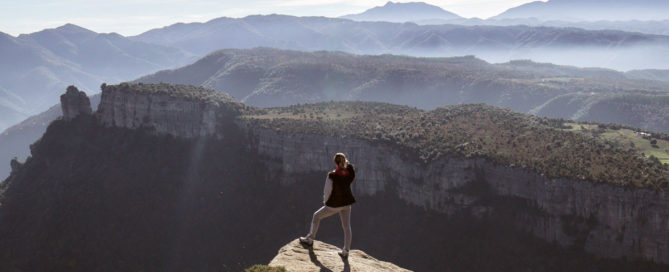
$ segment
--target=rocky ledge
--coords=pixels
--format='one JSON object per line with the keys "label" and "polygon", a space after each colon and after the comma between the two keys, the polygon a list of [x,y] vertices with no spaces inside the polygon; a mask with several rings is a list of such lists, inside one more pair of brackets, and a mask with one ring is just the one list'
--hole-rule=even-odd
{"label": "rocky ledge", "polygon": [[314,241],[313,247],[303,246],[297,239],[292,241],[280,249],[278,253],[270,262],[268,266],[281,266],[292,272],[307,272],[330,271],[367,271],[411,271],[406,269],[399,267],[391,263],[378,260],[360,250],[351,250],[348,259],[342,259],[337,253],[340,249],[332,245],[318,241]]}

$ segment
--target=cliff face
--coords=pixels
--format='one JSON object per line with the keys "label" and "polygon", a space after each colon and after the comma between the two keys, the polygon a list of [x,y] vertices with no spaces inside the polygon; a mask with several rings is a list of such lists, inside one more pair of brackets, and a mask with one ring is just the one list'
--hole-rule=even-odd
{"label": "cliff face", "polygon": [[[138,91],[124,84],[117,86],[102,86],[102,97],[97,114],[102,123],[108,126],[112,126],[132,129],[141,128],[153,129],[156,133],[167,134],[177,137],[187,138],[201,136],[222,136],[221,131],[217,129],[217,124],[221,123],[223,119],[230,119],[231,115],[227,104],[232,102],[226,97],[213,97],[213,99],[200,99],[196,97],[187,97],[179,93],[143,91]],[[162,88],[169,88],[169,85],[162,85]]]}
{"label": "cliff face", "polygon": [[465,210],[481,217],[496,211],[499,202],[489,203],[487,199],[495,197],[518,200],[523,204],[517,208],[516,218],[511,218],[520,229],[528,230],[544,240],[567,246],[575,245],[597,255],[616,258],[647,259],[669,264],[669,197],[666,193],[642,189],[630,189],[618,186],[562,179],[552,180],[521,168],[511,168],[493,164],[483,159],[445,158],[426,164],[422,164],[410,159],[412,155],[410,151],[399,149],[388,144],[370,142],[354,139],[338,138],[321,135],[288,135],[268,129],[260,129],[246,124],[242,125],[256,141],[248,148],[269,158],[267,163],[283,170],[286,175],[283,181],[290,182],[289,178],[294,173],[318,171],[329,168],[331,157],[335,152],[344,152],[358,169],[354,186],[354,194],[373,195],[379,191],[395,189],[400,198],[409,203],[448,214]]}
{"label": "cliff face", "polygon": [[[412,151],[382,142],[322,135],[297,135],[261,128],[248,119],[238,119],[234,122],[249,138],[248,150],[263,157],[268,169],[278,169],[283,174],[279,180],[284,185],[293,184],[293,176],[331,168],[331,157],[336,152],[344,152],[358,169],[354,190],[354,194],[372,196],[380,192],[396,192],[399,198],[408,203],[449,215],[463,212],[484,218],[502,209],[513,209],[513,217],[509,218],[519,229],[526,230],[547,241],[580,248],[597,255],[616,258],[646,259],[669,264],[669,196],[663,192],[563,179],[549,179],[525,169],[500,166],[481,158],[444,157],[428,163],[421,163]],[[104,92],[97,116],[106,125],[127,128],[149,127],[160,133],[186,138],[213,135],[224,137],[227,132],[216,129],[221,106],[161,95],[116,91]]]}
{"label": "cliff face", "polygon": [[561,244],[582,246],[588,251],[602,256],[613,257],[627,257],[633,259],[649,259],[663,263],[669,263],[669,210],[669,196],[664,192],[653,191],[644,189],[633,189],[610,185],[559,179],[549,180],[535,174],[501,167],[486,166],[486,179],[499,195],[524,199],[529,201],[529,205],[538,209],[544,215],[531,217],[531,214],[521,214],[519,222],[539,236],[549,241],[555,241]]}

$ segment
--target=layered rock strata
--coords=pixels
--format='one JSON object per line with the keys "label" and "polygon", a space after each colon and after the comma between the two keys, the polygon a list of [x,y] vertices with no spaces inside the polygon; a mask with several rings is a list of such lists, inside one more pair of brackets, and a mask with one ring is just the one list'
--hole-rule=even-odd
{"label": "layered rock strata", "polygon": [[224,119],[231,119],[230,104],[235,104],[228,96],[211,92],[195,87],[192,93],[178,92],[172,92],[173,85],[164,84],[149,86],[121,84],[117,86],[107,85],[102,86],[102,96],[97,114],[104,125],[133,129],[140,128],[151,129],[158,133],[187,138],[203,136],[222,136],[224,132],[217,130],[217,125]]}

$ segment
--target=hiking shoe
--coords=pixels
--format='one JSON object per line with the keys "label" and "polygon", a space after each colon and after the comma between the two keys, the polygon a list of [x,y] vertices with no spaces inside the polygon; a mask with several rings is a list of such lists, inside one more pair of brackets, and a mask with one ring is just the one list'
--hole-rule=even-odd
{"label": "hiking shoe", "polygon": [[300,243],[310,246],[313,246],[313,239],[309,237],[300,237],[299,239]]}
{"label": "hiking shoe", "polygon": [[338,251],[338,255],[343,258],[347,258],[348,256],[348,252],[347,250],[343,250],[339,252]]}

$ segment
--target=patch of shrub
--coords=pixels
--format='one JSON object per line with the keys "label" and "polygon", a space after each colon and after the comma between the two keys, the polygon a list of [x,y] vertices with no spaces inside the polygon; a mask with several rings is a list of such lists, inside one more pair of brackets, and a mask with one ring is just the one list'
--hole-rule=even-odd
{"label": "patch of shrub", "polygon": [[273,267],[265,265],[253,265],[253,266],[246,269],[245,268],[245,272],[287,272],[287,270],[283,267]]}

